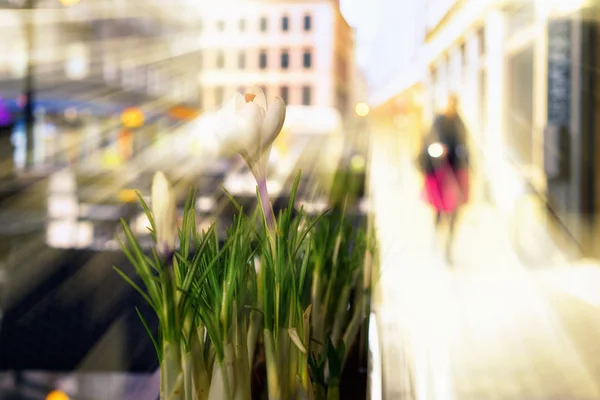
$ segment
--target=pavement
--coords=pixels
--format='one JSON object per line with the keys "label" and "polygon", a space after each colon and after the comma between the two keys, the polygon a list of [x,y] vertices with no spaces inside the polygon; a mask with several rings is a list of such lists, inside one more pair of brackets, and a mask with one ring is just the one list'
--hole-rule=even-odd
{"label": "pavement", "polygon": [[[482,194],[480,182],[474,182],[474,193],[471,203],[462,211],[453,252],[453,264],[448,266],[443,253],[445,235],[434,231],[432,211],[420,199],[421,180],[397,135],[377,131],[373,140],[370,190],[380,247],[380,273],[374,301],[382,344],[384,399],[449,400],[521,399],[534,400],[588,400],[600,398],[600,346],[597,341],[600,324],[600,264],[595,260],[578,260],[553,243],[545,228],[547,221],[540,221],[532,210],[523,209],[526,198],[521,198],[520,212],[508,212],[487,201]],[[521,253],[527,251],[526,264]]]}

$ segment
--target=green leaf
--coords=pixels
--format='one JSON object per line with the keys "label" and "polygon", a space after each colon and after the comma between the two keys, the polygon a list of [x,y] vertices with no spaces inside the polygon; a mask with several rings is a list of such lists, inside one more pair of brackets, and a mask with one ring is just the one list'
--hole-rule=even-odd
{"label": "green leaf", "polygon": [[152,342],[156,352],[159,361],[159,365],[162,361],[162,355],[161,350],[148,325],[141,313],[137,307],[135,307],[136,312],[148,334]]}
{"label": "green leaf", "polygon": [[156,242],[156,230],[154,217],[150,209],[145,201],[142,196],[140,192],[136,190],[135,192],[146,215],[149,221],[151,228],[150,232],[153,240]]}
{"label": "green leaf", "polygon": [[339,357],[337,351],[329,338],[327,340],[327,359],[329,367],[330,375],[330,379],[335,378],[339,378],[341,374],[342,361]]}
{"label": "green leaf", "polygon": [[[146,257],[129,226],[125,220],[121,217],[121,223],[128,241],[131,245],[133,254],[132,254],[130,259],[137,272],[143,280],[151,297],[156,301],[161,297],[152,278],[153,275],[148,267],[146,263]],[[124,251],[126,248],[117,237]],[[125,251],[126,256],[129,253]],[[132,260],[138,261],[136,263]]]}
{"label": "green leaf", "polygon": [[330,211],[328,210],[327,210],[322,213],[313,221],[311,223],[304,231],[300,237],[299,241],[297,242],[297,246],[293,253],[293,258],[295,258],[306,236],[319,221],[324,216]]}
{"label": "green leaf", "polygon": [[157,311],[157,306],[159,305],[155,305],[150,297],[132,280],[121,270],[115,266],[113,266],[113,268],[129,285],[133,287],[154,310],[156,313]]}

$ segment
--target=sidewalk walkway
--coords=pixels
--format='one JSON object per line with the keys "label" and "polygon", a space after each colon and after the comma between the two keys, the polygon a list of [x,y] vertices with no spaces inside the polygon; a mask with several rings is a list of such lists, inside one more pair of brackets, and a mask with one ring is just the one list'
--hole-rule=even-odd
{"label": "sidewalk walkway", "polygon": [[[375,307],[379,320],[383,353],[384,391],[386,399],[449,400],[521,399],[534,400],[588,400],[600,398],[599,377],[592,372],[600,351],[582,354],[580,344],[588,341],[591,333],[584,324],[584,317],[598,319],[599,309],[577,301],[569,307],[556,307],[565,300],[558,296],[557,286],[564,286],[558,274],[566,269],[545,264],[532,271],[522,265],[511,244],[510,228],[512,222],[490,205],[477,201],[464,210],[455,246],[455,264],[451,269],[444,263],[443,252],[435,247],[432,212],[419,200],[420,178],[412,167],[410,158],[393,154],[396,144],[381,136],[374,142],[371,168],[371,192],[380,244],[380,275]],[[565,329],[565,320],[573,321],[577,315],[577,329]],[[546,253],[554,252],[549,243],[540,244]],[[600,278],[596,283],[600,292]]]}

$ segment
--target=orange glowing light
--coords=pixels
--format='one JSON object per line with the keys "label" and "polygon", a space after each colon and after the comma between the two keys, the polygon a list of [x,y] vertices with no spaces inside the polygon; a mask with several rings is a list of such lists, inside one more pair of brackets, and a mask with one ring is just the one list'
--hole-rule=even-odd
{"label": "orange glowing light", "polygon": [[65,393],[61,391],[57,390],[51,392],[47,395],[46,400],[70,400],[69,396]]}
{"label": "orange glowing light", "polygon": [[256,96],[255,94],[247,93],[244,96],[246,103],[252,102],[254,100]]}
{"label": "orange glowing light", "polygon": [[144,114],[140,109],[136,108],[127,108],[122,112],[121,118],[123,125],[128,128],[138,128],[144,124]]}
{"label": "orange glowing light", "polygon": [[196,118],[200,113],[199,111],[192,108],[185,107],[179,106],[175,106],[177,107],[172,107],[169,111],[169,115],[173,118],[181,120],[190,120]]}

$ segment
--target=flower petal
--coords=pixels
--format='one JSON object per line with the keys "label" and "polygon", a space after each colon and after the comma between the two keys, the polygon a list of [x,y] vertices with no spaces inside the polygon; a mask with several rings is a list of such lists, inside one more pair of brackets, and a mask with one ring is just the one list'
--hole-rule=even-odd
{"label": "flower petal", "polygon": [[260,106],[263,111],[264,109],[264,114],[266,114],[268,109],[266,97],[263,91],[260,87],[255,85],[250,89],[249,93],[255,95],[253,102]]}
{"label": "flower petal", "polygon": [[235,92],[228,100],[223,103],[223,107],[222,109],[226,110],[229,112],[238,112],[242,109],[246,102],[245,103],[244,95],[238,92]]}
{"label": "flower petal", "polygon": [[239,112],[243,109],[246,104],[244,98],[244,96],[236,92],[223,104],[223,108],[218,111],[215,132],[219,139],[222,146],[230,148],[227,150],[239,151],[242,138],[240,137],[241,133],[239,130],[237,122]]}
{"label": "flower petal", "polygon": [[218,111],[215,132],[222,146],[230,146],[234,145],[239,138],[237,124],[237,116],[233,113],[228,112],[225,110]]}
{"label": "flower petal", "polygon": [[241,143],[252,155],[260,146],[263,123],[264,119],[262,109],[258,105],[253,102],[251,102],[244,105],[244,106],[237,116],[237,128],[239,132],[239,139]]}
{"label": "flower petal", "polygon": [[264,148],[270,146],[280,133],[284,123],[286,114],[286,106],[283,100],[278,96],[269,108],[262,127],[262,140],[261,147]]}

